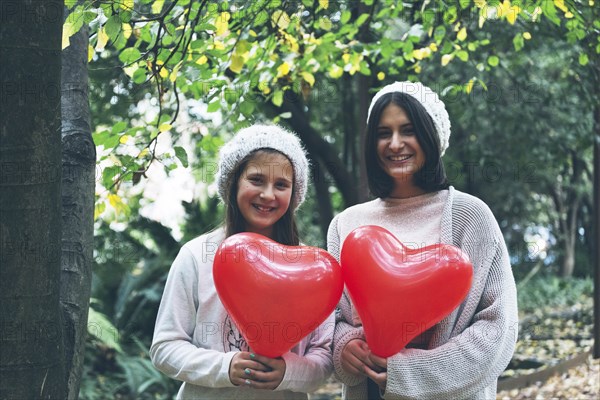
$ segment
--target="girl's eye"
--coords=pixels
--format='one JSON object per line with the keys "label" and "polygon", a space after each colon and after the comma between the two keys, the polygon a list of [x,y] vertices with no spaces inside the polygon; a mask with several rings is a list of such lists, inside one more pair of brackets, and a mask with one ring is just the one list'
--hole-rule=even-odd
{"label": "girl's eye", "polygon": [[414,127],[411,125],[403,128],[402,133],[406,135],[414,135],[415,133]]}
{"label": "girl's eye", "polygon": [[377,134],[379,138],[383,138],[391,136],[391,131],[389,130],[379,130],[377,133]]}
{"label": "girl's eye", "polygon": [[286,182],[279,182],[275,185],[279,188],[282,189],[286,189],[290,187],[290,185]]}
{"label": "girl's eye", "polygon": [[255,184],[259,184],[262,183],[262,179],[259,177],[255,176],[252,176],[248,177],[248,179],[251,183]]}

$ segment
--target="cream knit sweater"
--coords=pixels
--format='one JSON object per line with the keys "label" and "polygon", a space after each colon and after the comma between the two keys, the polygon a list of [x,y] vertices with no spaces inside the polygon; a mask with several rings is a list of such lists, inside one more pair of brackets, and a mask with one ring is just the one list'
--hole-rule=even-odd
{"label": "cream knit sweater", "polygon": [[[473,285],[465,301],[449,316],[431,329],[431,338],[426,349],[405,349],[387,359],[388,365],[387,385],[383,398],[391,399],[495,399],[497,379],[511,359],[517,337],[518,325],[516,290],[505,242],[496,220],[489,209],[481,200],[450,187],[442,213],[440,235],[441,242],[459,247],[469,255],[474,268]],[[330,226],[328,236],[328,250],[339,260],[340,247],[346,236],[356,227],[369,223],[380,225],[395,234],[399,225],[397,204],[380,199],[372,201],[349,208],[335,217]],[[367,398],[367,378],[356,378],[346,373],[341,367],[341,352],[345,345],[354,338],[364,338],[362,327],[352,325],[353,307],[345,292],[339,305],[334,336],[334,365],[336,377],[344,384],[343,397],[350,400]]]}

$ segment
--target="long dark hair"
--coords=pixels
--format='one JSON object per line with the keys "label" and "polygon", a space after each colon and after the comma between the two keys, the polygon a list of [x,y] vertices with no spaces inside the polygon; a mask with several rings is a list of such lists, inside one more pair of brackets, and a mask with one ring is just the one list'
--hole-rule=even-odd
{"label": "long dark hair", "polygon": [[394,104],[402,108],[407,114],[415,130],[417,140],[425,155],[425,163],[420,170],[414,174],[414,180],[416,185],[427,192],[431,192],[445,189],[449,187],[443,163],[440,157],[440,147],[439,138],[432,119],[425,109],[418,100],[407,94],[399,92],[384,94],[373,106],[367,125],[364,154],[369,188],[374,196],[384,198],[390,195],[394,187],[394,180],[381,167],[377,151],[378,127],[383,110],[390,104]]}
{"label": "long dark hair", "polygon": [[[262,152],[269,154],[284,154],[276,150],[268,148],[261,148],[250,153],[241,160],[231,175],[227,183],[226,200],[225,205],[226,209],[225,214],[225,233],[226,237],[246,231],[246,222],[237,204],[238,182],[242,174],[250,161],[254,158],[257,153]],[[292,187],[291,201],[289,206],[285,213],[275,224],[273,228],[273,239],[278,242],[285,245],[300,245],[299,235],[294,215],[293,204],[294,195],[296,190],[295,185],[296,177],[294,169],[294,181]],[[290,162],[294,168],[293,163]]]}

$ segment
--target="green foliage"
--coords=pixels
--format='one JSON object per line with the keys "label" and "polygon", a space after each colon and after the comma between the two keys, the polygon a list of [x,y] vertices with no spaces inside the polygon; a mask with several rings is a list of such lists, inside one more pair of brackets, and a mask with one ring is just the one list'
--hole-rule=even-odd
{"label": "green foliage", "polygon": [[540,310],[555,310],[564,309],[581,303],[582,299],[591,299],[593,296],[593,280],[590,278],[560,278],[553,275],[547,275],[534,278],[523,285],[518,285],[518,302],[520,312],[525,315],[532,314]]}
{"label": "green foliage", "polygon": [[[173,238],[169,229],[159,223],[139,216],[139,203],[134,200],[132,213],[135,217],[129,219],[126,230],[113,230],[107,222],[100,221],[96,229],[96,247],[92,291],[93,300],[88,327],[90,333],[86,350],[86,359],[81,394],[82,399],[120,398],[125,399],[168,399],[175,393],[179,383],[163,375],[152,366],[148,356],[156,315],[169,269],[181,245]],[[185,242],[219,224],[221,220],[219,199],[211,198],[205,203],[196,202],[184,203],[187,217],[183,229]]]}
{"label": "green foliage", "polygon": [[122,344],[123,351],[117,351],[94,338],[90,338],[86,344],[86,352],[80,394],[80,398],[84,400],[125,399],[137,400],[142,399],[171,399],[179,386],[177,382],[163,375],[153,367],[149,359],[147,346],[141,343],[133,336],[130,341]]}

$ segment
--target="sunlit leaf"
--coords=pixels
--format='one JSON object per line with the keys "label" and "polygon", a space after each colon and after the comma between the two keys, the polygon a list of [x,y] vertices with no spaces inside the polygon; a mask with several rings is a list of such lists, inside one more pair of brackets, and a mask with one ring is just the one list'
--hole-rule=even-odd
{"label": "sunlit leaf", "polygon": [[282,64],[277,67],[277,77],[280,77],[285,76],[289,73],[290,69],[290,64],[289,66],[288,62],[283,62]]}
{"label": "sunlit leaf", "polygon": [[301,75],[303,78],[311,87],[314,86],[315,80],[314,76],[310,73],[305,71],[306,72],[302,72]]}
{"label": "sunlit leaf", "polygon": [[168,123],[161,123],[158,128],[159,132],[164,132],[169,131],[172,127],[172,125]]}
{"label": "sunlit leaf", "polygon": [[277,106],[280,107],[283,103],[283,91],[279,90],[276,90],[274,94],[272,99],[272,103]]}
{"label": "sunlit leaf", "polygon": [[98,31],[97,38],[97,42],[95,48],[96,51],[99,52],[103,51],[108,41],[109,37],[106,33],[103,26]]}
{"label": "sunlit leaf", "polygon": [[290,18],[288,14],[284,11],[282,10],[277,10],[272,14],[271,21],[271,22],[274,27],[276,26],[280,28],[281,29],[286,30],[288,27],[290,23]]}
{"label": "sunlit leaf", "polygon": [[179,159],[183,166],[183,167],[187,168],[189,165],[188,160],[188,156],[186,151],[183,147],[179,146],[175,146],[174,149],[176,157]]}
{"label": "sunlit leaf", "polygon": [[489,57],[487,61],[490,66],[495,67],[499,65],[499,61],[500,61],[499,57],[493,55]]}
{"label": "sunlit leaf", "polygon": [[152,3],[151,9],[153,14],[159,14],[161,11],[163,7],[165,0],[154,0]]}

